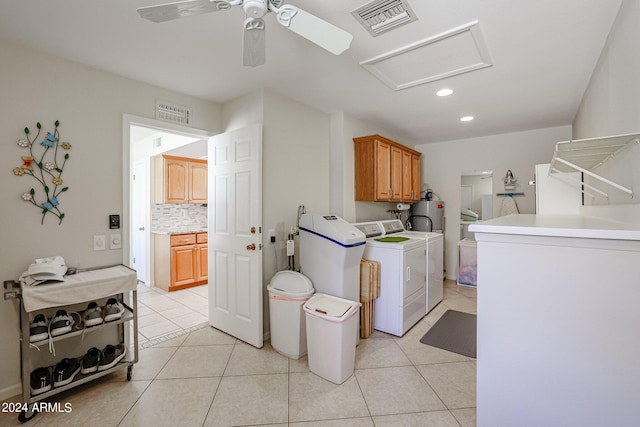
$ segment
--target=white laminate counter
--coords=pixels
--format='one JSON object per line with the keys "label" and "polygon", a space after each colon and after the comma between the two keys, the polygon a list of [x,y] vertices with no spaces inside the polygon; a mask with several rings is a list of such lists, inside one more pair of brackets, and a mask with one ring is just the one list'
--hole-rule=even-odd
{"label": "white laminate counter", "polygon": [[540,236],[582,238],[624,240],[640,240],[640,226],[596,218],[574,215],[551,215],[515,214],[476,223],[469,225],[469,232],[483,233]]}

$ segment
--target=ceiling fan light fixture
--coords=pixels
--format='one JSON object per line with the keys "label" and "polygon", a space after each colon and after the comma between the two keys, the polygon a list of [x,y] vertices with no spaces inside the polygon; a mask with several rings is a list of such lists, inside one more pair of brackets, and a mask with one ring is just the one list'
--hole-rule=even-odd
{"label": "ceiling fan light fixture", "polygon": [[247,17],[256,18],[262,18],[268,11],[267,4],[266,0],[245,0],[242,5],[244,11]]}
{"label": "ceiling fan light fixture", "polygon": [[350,47],[353,36],[349,33],[318,17],[297,7],[285,4],[285,0],[184,0],[175,2],[140,8],[136,9],[141,17],[147,20],[158,23],[191,16],[228,9],[232,6],[241,6],[245,14],[243,45],[243,64],[254,67],[265,63],[265,23],[262,18],[269,12],[274,12],[277,18],[277,22],[293,32],[337,56]]}

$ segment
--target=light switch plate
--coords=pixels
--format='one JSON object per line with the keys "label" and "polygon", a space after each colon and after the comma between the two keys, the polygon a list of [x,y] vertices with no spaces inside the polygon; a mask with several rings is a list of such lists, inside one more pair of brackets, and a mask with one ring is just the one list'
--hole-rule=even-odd
{"label": "light switch plate", "polygon": [[106,244],[106,239],[105,235],[94,235],[93,240],[93,249],[94,251],[98,251],[105,250]]}
{"label": "light switch plate", "polygon": [[117,249],[121,249],[122,245],[121,238],[121,234],[111,234],[110,237],[110,249],[112,250]]}

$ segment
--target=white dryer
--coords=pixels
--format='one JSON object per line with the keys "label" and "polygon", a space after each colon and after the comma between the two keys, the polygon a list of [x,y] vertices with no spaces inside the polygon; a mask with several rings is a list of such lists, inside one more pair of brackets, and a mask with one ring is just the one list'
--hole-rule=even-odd
{"label": "white dryer", "polygon": [[427,289],[426,296],[426,301],[427,313],[433,309],[443,298],[444,266],[443,260],[444,252],[444,238],[442,233],[423,231],[407,231],[400,220],[395,219],[393,220],[384,220],[380,222],[386,236],[402,236],[412,238],[418,238],[426,240],[426,270],[427,274],[426,285]]}
{"label": "white dryer", "polygon": [[426,266],[425,262],[426,246],[426,240],[419,238],[408,238],[404,236],[384,236],[382,225],[378,222],[352,224],[367,236],[363,257],[370,260],[378,261],[382,264],[380,278],[381,282],[380,297],[375,300],[374,317],[374,329],[398,336],[402,336],[426,314]]}

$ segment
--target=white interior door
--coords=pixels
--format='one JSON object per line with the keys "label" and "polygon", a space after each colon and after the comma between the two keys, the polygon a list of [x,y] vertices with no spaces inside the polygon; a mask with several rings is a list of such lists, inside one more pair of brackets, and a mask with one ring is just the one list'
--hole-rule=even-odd
{"label": "white interior door", "polygon": [[473,208],[473,186],[469,185],[461,185],[461,208],[465,209],[469,209],[472,210]]}
{"label": "white interior door", "polygon": [[149,191],[147,183],[147,165],[145,160],[139,160],[133,166],[132,227],[131,266],[137,273],[138,280],[147,284],[147,271],[148,267],[147,256],[147,230],[146,230],[148,198]]}
{"label": "white interior door", "polygon": [[262,151],[262,128],[259,124],[215,136],[209,139],[209,277],[209,309],[211,325],[259,348],[263,346],[263,296],[262,273],[262,202],[261,179]]}

